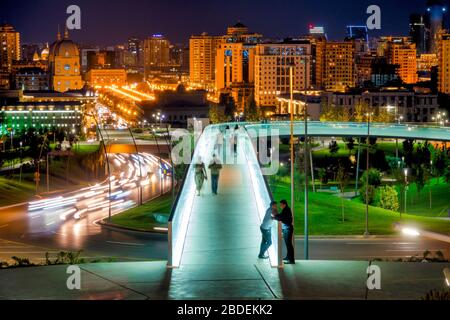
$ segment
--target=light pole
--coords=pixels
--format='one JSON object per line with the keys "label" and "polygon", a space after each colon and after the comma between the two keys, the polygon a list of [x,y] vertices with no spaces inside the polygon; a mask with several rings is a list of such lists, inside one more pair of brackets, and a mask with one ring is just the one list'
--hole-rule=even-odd
{"label": "light pole", "polygon": [[21,140],[20,145],[20,176],[19,174],[20,184],[22,181],[22,171],[23,163],[22,165],[23,153],[23,143]]}
{"label": "light pole", "polygon": [[364,236],[367,237],[369,236],[369,221],[368,223],[369,217],[369,165],[369,156],[370,134],[370,125],[372,113],[371,114],[370,112],[366,114],[367,118],[367,137],[366,158],[366,191],[365,195],[366,205],[365,228],[365,231]]}
{"label": "light pole", "polygon": [[[290,84],[290,134],[291,162],[291,206],[293,218],[293,223],[294,225],[295,209],[295,203],[294,188],[295,190],[294,177],[295,173],[294,168],[294,155],[295,157],[294,150],[294,102],[293,75],[295,64],[291,63],[289,66]],[[293,241],[293,245],[295,246],[295,241]]]}
{"label": "light pole", "polygon": [[308,177],[309,171],[308,173],[309,167],[308,160],[309,154],[308,131],[308,124],[307,91],[307,63],[306,57],[301,60],[304,65],[304,77],[305,75],[304,82],[304,94],[305,98],[304,105],[304,123],[305,127],[304,156],[304,162],[305,168],[304,166],[305,180],[305,193],[304,214],[304,218],[305,222],[304,229],[305,237],[304,242],[305,260],[309,260],[309,189],[308,191],[309,184]]}
{"label": "light pole", "polygon": [[404,170],[405,179],[405,183],[404,200],[404,212],[406,215],[407,201],[407,197],[408,181],[408,170],[406,167]]}

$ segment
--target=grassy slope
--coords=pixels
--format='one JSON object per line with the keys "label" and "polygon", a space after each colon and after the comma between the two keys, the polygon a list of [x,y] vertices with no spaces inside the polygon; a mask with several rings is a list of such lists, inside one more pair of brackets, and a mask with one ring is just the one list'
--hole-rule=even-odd
{"label": "grassy slope", "polygon": [[[365,205],[354,201],[344,201],[346,222],[342,222],[341,199],[330,194],[318,193],[314,194],[310,192],[310,212],[309,221],[310,233],[313,235],[363,235],[365,226]],[[404,215],[401,221],[398,213],[374,207],[370,207],[369,214],[369,230],[371,234],[385,235],[394,234],[393,223],[400,222],[416,226],[427,230],[450,234],[450,221],[439,220],[431,218],[408,215]],[[304,229],[304,213],[303,196],[301,199],[297,199],[296,206],[295,222],[297,234],[302,234]],[[278,184],[274,191],[274,197],[278,200],[285,199],[290,200],[290,190],[287,184]]]}
{"label": "grassy slope", "polygon": [[6,206],[17,203],[25,202],[29,200],[35,193],[35,184],[28,182],[23,182],[21,183],[17,180],[11,180],[0,177],[0,206]]}
{"label": "grassy slope", "polygon": [[172,206],[172,196],[169,194],[155,199],[143,205],[126,211],[120,214],[116,215],[112,217],[112,223],[118,225],[130,228],[134,228],[152,231],[153,227],[162,226],[156,222],[153,216],[155,213],[162,214],[169,214]]}

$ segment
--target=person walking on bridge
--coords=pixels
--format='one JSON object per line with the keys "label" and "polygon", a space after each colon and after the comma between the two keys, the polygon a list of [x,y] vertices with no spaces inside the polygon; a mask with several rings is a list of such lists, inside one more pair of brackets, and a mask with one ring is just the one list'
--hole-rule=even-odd
{"label": "person walking on bridge", "polygon": [[274,216],[278,214],[277,202],[274,201],[270,203],[270,207],[267,210],[260,228],[262,236],[261,246],[260,247],[260,252],[258,258],[261,259],[267,259],[270,257],[266,253],[272,244],[272,229]]}
{"label": "person walking on bridge", "polygon": [[282,230],[283,236],[287,250],[287,255],[284,260],[286,264],[295,264],[295,256],[293,244],[294,227],[293,224],[293,215],[291,210],[286,200],[281,200],[280,205],[283,211],[279,214],[274,216],[274,219],[282,222]]}
{"label": "person walking on bridge", "polygon": [[219,130],[218,135],[217,133],[215,148],[220,158],[223,155],[222,150],[223,150],[224,140],[224,136],[221,130]]}
{"label": "person walking on bridge", "polygon": [[214,154],[211,162],[209,166],[209,168],[211,171],[211,179],[212,191],[213,195],[217,195],[218,193],[218,186],[220,175],[220,171],[223,167],[220,161],[215,154]]}
{"label": "person walking on bridge", "polygon": [[194,167],[195,173],[195,180],[197,193],[197,197],[201,195],[201,191],[203,187],[204,181],[207,180],[207,175],[205,165],[200,157]]}

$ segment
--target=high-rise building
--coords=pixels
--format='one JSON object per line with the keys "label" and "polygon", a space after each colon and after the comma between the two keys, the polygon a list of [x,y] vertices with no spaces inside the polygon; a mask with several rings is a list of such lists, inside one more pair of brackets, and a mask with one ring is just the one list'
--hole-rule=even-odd
{"label": "high-rise building", "polygon": [[16,31],[11,25],[5,24],[0,24],[0,68],[6,71],[11,71],[13,60],[21,60],[21,54],[20,33]]}
{"label": "high-rise building", "polygon": [[359,40],[363,40],[368,43],[369,41],[369,36],[367,26],[347,26],[347,37],[350,39]]}
{"label": "high-rise building", "polygon": [[442,34],[438,42],[438,91],[446,94],[450,94],[450,34]]}
{"label": "high-rise building", "polygon": [[412,84],[417,83],[418,79],[417,68],[417,55],[416,46],[414,43],[405,41],[403,42],[389,42],[387,46],[386,55],[389,63],[392,64],[399,65],[399,75],[402,81],[408,84]]}
{"label": "high-rise building", "polygon": [[355,57],[356,73],[356,85],[359,86],[364,85],[365,82],[371,81],[372,67],[373,62],[376,58],[376,54],[372,53],[368,53],[364,55],[358,55]]}
{"label": "high-rise building", "polygon": [[327,42],[325,49],[325,64],[324,70],[323,85],[326,91],[332,91],[343,92],[350,88],[355,87],[356,76],[355,63],[355,45],[354,41],[344,41],[342,42]]}
{"label": "high-rise building", "polygon": [[230,43],[239,43],[239,42],[247,44],[256,44],[260,42],[263,36],[257,33],[250,33],[249,28],[240,22],[234,25],[227,28],[227,34],[221,37],[223,42]]}
{"label": "high-rise building", "polygon": [[428,25],[427,18],[428,16],[420,14],[411,14],[410,17],[410,21],[409,25],[410,33],[412,40],[416,45],[418,55],[427,53],[427,45],[429,41],[429,30],[427,26]]}
{"label": "high-rise building", "polygon": [[143,48],[142,41],[135,37],[133,37],[128,39],[127,44],[127,53],[124,53],[124,64],[128,67],[139,68],[143,66],[144,49]]}
{"label": "high-rise building", "polygon": [[259,44],[256,46],[255,63],[255,98],[256,104],[260,107],[274,107],[278,104],[277,100],[277,96],[285,93],[289,93],[290,89],[290,67],[294,65],[293,72],[293,87],[294,91],[304,90],[311,87],[312,64],[311,43],[308,41],[286,41],[282,43],[270,43]]}
{"label": "high-rise building", "polygon": [[226,91],[231,92],[239,112],[243,110],[248,97],[253,91],[254,76],[255,46],[242,43],[221,43],[216,50],[215,79],[215,88],[216,92],[221,93]]}
{"label": "high-rise building", "polygon": [[149,38],[144,41],[144,66],[146,70],[159,70],[166,67],[170,66],[170,42],[164,36],[159,34],[156,34]]}
{"label": "high-rise building", "polygon": [[318,89],[323,89],[323,81],[325,66],[325,55],[326,43],[327,41],[325,37],[317,37],[313,35],[309,35],[304,38],[309,40],[311,44],[312,60],[311,69],[312,67],[312,74],[311,85]]}
{"label": "high-rise building", "polygon": [[429,53],[437,53],[438,47],[438,40],[439,34],[443,31],[444,27],[444,17],[447,11],[447,8],[442,0],[427,0],[427,13],[429,21],[430,36]]}
{"label": "high-rise building", "polygon": [[350,40],[354,40],[355,44],[355,54],[358,55],[364,55],[368,53],[369,51],[369,35],[368,30],[366,26],[347,26],[347,39]]}
{"label": "high-rise building", "polygon": [[217,91],[229,87],[233,83],[239,83],[244,82],[248,83],[254,81],[254,56],[255,46],[247,46],[242,43],[221,43],[216,51],[216,64],[215,87]]}
{"label": "high-rise building", "polygon": [[326,35],[324,27],[310,25],[309,28],[309,37],[323,39],[327,40],[327,35]]}
{"label": "high-rise building", "polygon": [[386,57],[377,57],[372,61],[371,70],[371,81],[373,85],[377,87],[381,87],[387,85],[391,82],[399,80],[398,72],[399,66],[397,65],[389,64]]}
{"label": "high-rise building", "polygon": [[69,34],[67,28],[66,30],[63,39],[58,31],[57,40],[50,46],[49,62],[49,66],[50,88],[56,91],[63,92],[71,90],[78,90],[82,88],[84,84],[81,78],[81,70],[80,55],[78,47],[73,41],[69,39]]}
{"label": "high-rise building", "polygon": [[189,48],[190,70],[190,85],[206,88],[213,87],[215,78],[215,72],[216,50],[218,46],[221,42],[221,38],[217,36],[212,36],[205,33],[197,36],[191,36]]}

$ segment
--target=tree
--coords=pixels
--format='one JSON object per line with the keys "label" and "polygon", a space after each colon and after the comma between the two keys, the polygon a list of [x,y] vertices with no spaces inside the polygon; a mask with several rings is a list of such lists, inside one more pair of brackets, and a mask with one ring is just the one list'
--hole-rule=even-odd
{"label": "tree", "polygon": [[254,94],[252,93],[248,98],[245,105],[244,110],[244,114],[246,121],[253,122],[259,121],[261,117],[256,102],[254,98]]}
{"label": "tree", "polygon": [[354,150],[355,146],[355,141],[354,139],[350,137],[351,138],[345,138],[343,139],[346,144],[347,149],[349,150],[349,154],[351,155],[353,150]]}
{"label": "tree", "polygon": [[323,183],[327,183],[326,179],[327,173],[326,169],[324,168],[319,168],[318,173],[318,175],[320,183],[320,189],[322,189],[322,185]]}
{"label": "tree", "polygon": [[224,112],[227,117],[232,118],[236,112],[236,107],[234,99],[231,95],[227,94],[221,94],[219,100],[219,105],[224,106],[225,108]]}
{"label": "tree", "polygon": [[377,190],[377,206],[378,206],[384,209],[393,211],[398,212],[399,208],[399,203],[397,190],[394,187],[390,186],[382,186],[384,187],[379,187]]}
{"label": "tree", "polygon": [[343,165],[340,160],[339,164],[336,179],[339,185],[340,192],[342,217],[342,222],[345,222],[345,216],[344,199],[344,195],[345,189],[347,186],[349,182],[349,178],[345,170],[345,169],[344,165]]}
{"label": "tree", "polygon": [[336,155],[338,152],[340,148],[336,141],[334,140],[330,142],[329,147],[329,151],[332,155]]}
{"label": "tree", "polygon": [[403,141],[403,151],[405,159],[404,161],[407,167],[411,167],[413,162],[414,162],[414,140],[410,139]]}
{"label": "tree", "polygon": [[210,107],[209,113],[209,117],[212,124],[217,124],[226,122],[230,119],[225,115],[224,109],[216,105],[214,105]]}
{"label": "tree", "polygon": [[327,104],[323,104],[325,105],[322,105],[322,110],[320,118],[321,121],[325,122],[329,122],[338,121],[338,117],[339,118],[337,110],[335,106]]}
{"label": "tree", "polygon": [[363,201],[366,202],[366,182],[368,178],[368,203],[371,204],[373,203],[375,196],[375,192],[377,187],[381,185],[381,176],[382,178],[381,172],[375,169],[369,169],[369,171],[365,171],[362,177],[361,176],[361,181],[360,194]]}
{"label": "tree", "polygon": [[366,115],[370,110],[371,109],[367,103],[359,103],[355,105],[353,115],[353,121],[358,122],[363,122],[367,121],[367,117]]}

